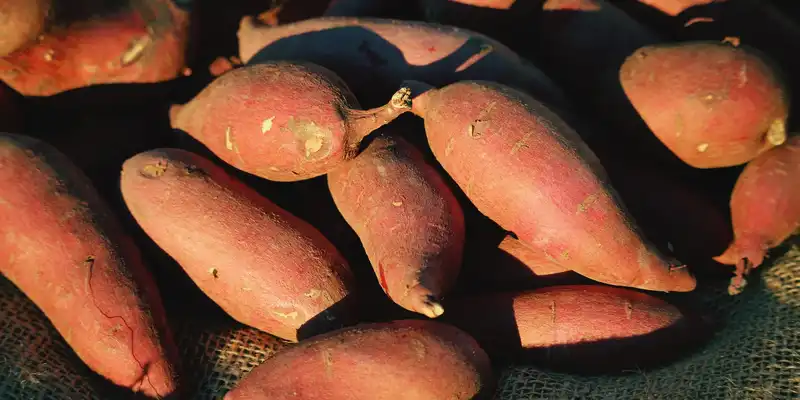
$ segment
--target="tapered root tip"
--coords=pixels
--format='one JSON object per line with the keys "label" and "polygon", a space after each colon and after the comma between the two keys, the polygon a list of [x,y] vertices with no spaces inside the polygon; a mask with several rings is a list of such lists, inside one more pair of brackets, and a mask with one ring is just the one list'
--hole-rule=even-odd
{"label": "tapered root tip", "polygon": [[424,305],[417,310],[420,313],[430,318],[436,318],[440,316],[444,313],[444,309],[440,303],[433,301],[427,301]]}
{"label": "tapered root tip", "polygon": [[786,127],[784,120],[780,119],[775,119],[772,123],[769,128],[766,137],[767,141],[774,146],[778,146],[784,143],[787,139]]}

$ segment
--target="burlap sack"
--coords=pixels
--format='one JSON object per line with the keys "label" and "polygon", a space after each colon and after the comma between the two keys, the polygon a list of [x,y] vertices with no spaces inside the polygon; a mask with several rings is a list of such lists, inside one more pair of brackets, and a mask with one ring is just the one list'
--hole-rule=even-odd
{"label": "burlap sack", "polygon": [[[796,247],[765,267],[760,279],[754,279],[742,295],[732,297],[727,294],[724,281],[713,287],[704,286],[689,296],[698,306],[710,309],[726,320],[726,325],[706,347],[677,362],[652,371],[631,371],[629,375],[585,377],[554,373],[528,366],[509,367],[500,375],[497,398],[501,400],[560,399],[800,399],[800,248]],[[39,311],[5,280],[0,281],[0,399],[82,399],[109,398],[105,388],[99,389],[97,378],[80,363]],[[173,322],[181,354],[188,398],[201,400],[219,399],[253,368],[268,358],[284,344],[275,338],[225,319],[194,317]]]}

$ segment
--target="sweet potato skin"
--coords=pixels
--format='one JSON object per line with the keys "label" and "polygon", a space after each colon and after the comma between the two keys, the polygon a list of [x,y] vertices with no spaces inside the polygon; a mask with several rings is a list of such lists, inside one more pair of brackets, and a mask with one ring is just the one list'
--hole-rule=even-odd
{"label": "sweet potato skin", "polygon": [[443,312],[438,301],[454,284],[461,266],[464,243],[464,216],[458,201],[434,168],[426,163],[421,153],[409,143],[397,136],[382,135],[374,139],[364,152],[342,167],[328,174],[328,185],[334,201],[341,214],[359,236],[382,288],[396,303],[407,309],[437,318]]}
{"label": "sweet potato skin", "polygon": [[0,57],[3,57],[32,41],[45,29],[48,17],[51,7],[51,0],[4,0],[0,5]]}
{"label": "sweet potato skin", "polygon": [[347,323],[352,277],[347,263],[329,241],[312,226],[287,212],[232,177],[210,161],[187,151],[176,149],[158,149],[137,155],[124,163],[121,181],[123,198],[137,222],[154,241],[181,265],[197,286],[236,320],[293,342],[309,334],[338,328]]}
{"label": "sweet potato skin", "polygon": [[594,154],[570,127],[536,100],[516,90],[491,82],[464,81],[436,90],[430,90],[414,99],[413,113],[423,116],[429,144],[436,158],[478,209],[505,229],[514,233],[526,245],[538,248],[565,267],[599,282],[659,291],[689,291],[694,289],[695,281],[685,268],[673,268],[653,246],[646,242],[622,207],[614,190],[608,185],[605,172]]}
{"label": "sweet potato skin", "polygon": [[636,341],[663,330],[683,327],[684,316],[679,309],[655,297],[628,289],[596,285],[565,285],[520,292],[499,293],[464,299],[454,299],[446,304],[449,310],[444,319],[474,336],[494,359],[536,360],[543,359],[554,367],[596,370],[590,365],[581,365],[581,360],[589,360],[598,355],[603,358],[598,370],[621,365],[615,357],[628,357],[627,362],[641,361],[648,355],[624,354],[626,346],[646,348],[645,354],[656,351],[648,346],[670,344],[669,341],[660,343],[646,340]]}
{"label": "sweet potato skin", "polygon": [[749,269],[761,265],[768,250],[779,245],[791,235],[800,229],[800,187],[798,181],[800,174],[800,136],[792,136],[785,144],[769,150],[748,164],[737,181],[730,202],[734,233],[734,240],[726,251],[715,259],[726,264],[737,265],[737,276],[732,283],[731,291],[736,292],[743,285],[742,276]]}
{"label": "sweet potato skin", "polygon": [[173,107],[171,114],[171,126],[185,131],[202,143],[225,162],[239,169],[270,180],[279,181],[294,181],[308,179],[325,174],[342,162],[354,158],[363,137],[405,111],[405,100],[395,97],[383,110],[387,115],[358,110],[358,102],[341,79],[327,69],[308,63],[276,62],[250,65],[230,71],[216,79],[187,104]]}
{"label": "sweet potato skin", "polygon": [[536,277],[542,277],[564,273],[571,271],[548,256],[545,252],[538,248],[527,246],[510,235],[504,238],[498,246],[498,249],[515,258],[528,268]]}
{"label": "sweet potato skin", "polygon": [[238,33],[241,59],[245,62],[258,62],[266,60],[297,59],[312,62],[330,69],[343,78],[354,91],[358,98],[370,106],[375,92],[379,100],[398,86],[403,79],[415,79],[439,86],[467,79],[479,79],[497,81],[531,93],[548,102],[563,105],[565,101],[559,88],[543,73],[523,60],[503,44],[481,34],[458,28],[412,21],[398,21],[374,18],[324,17],[273,28],[256,26],[251,19],[244,18]]}
{"label": "sweet potato skin", "polygon": [[723,2],[727,0],[638,0],[639,2],[659,10],[662,12],[671,16],[676,16],[690,8],[709,4],[713,2]]}
{"label": "sweet potato skin", "polygon": [[3,133],[0,137],[0,184],[4,188],[0,197],[0,225],[5,233],[0,243],[0,271],[36,303],[82,360],[91,368],[116,384],[140,391],[151,397],[165,396],[177,390],[174,359],[177,355],[166,321],[159,294],[132,241],[124,235],[118,223],[84,176],[62,155],[49,145],[34,139]]}
{"label": "sweet potato skin", "polygon": [[225,396],[225,400],[249,400],[262,399],[287,400],[299,397],[320,400],[353,399],[387,400],[460,399],[480,399],[489,397],[493,384],[490,362],[486,354],[473,339],[454,327],[429,321],[404,320],[386,323],[361,325],[318,337],[281,352],[255,369],[234,389]]}
{"label": "sweet potato skin", "polygon": [[785,141],[788,100],[777,71],[771,67],[752,50],[714,42],[693,42],[643,47],[628,58],[620,70],[620,82],[630,101],[655,135],[674,153],[686,163],[697,168],[712,168],[739,165],[751,160],[761,153]]}
{"label": "sweet potato skin", "polygon": [[176,7],[171,0],[145,0],[131,2],[129,8],[122,11],[70,23],[65,26],[54,26],[34,43],[8,55],[0,60],[0,79],[26,96],[47,96],[68,90],[91,85],[107,83],[150,83],[172,79],[179,75],[184,67],[189,19],[187,12]]}

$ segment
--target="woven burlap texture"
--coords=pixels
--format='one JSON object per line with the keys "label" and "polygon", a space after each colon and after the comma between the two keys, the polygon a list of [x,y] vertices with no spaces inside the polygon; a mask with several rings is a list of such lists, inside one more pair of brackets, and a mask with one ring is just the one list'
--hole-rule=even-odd
{"label": "woven burlap texture", "polygon": [[[777,260],[739,296],[728,296],[724,282],[712,287],[702,287],[692,295],[698,306],[708,309],[725,318],[726,324],[707,346],[682,360],[652,371],[635,371],[623,376],[585,377],[547,372],[533,367],[521,366],[507,368],[500,376],[497,400],[557,399],[800,399],[800,249],[795,247]],[[84,368],[39,311],[6,281],[0,280],[0,399],[97,399]],[[200,319],[182,322],[176,331],[183,362],[184,377],[190,384],[187,391],[194,400],[218,399],[256,366],[274,354],[284,344],[269,335],[235,324],[210,327]]]}

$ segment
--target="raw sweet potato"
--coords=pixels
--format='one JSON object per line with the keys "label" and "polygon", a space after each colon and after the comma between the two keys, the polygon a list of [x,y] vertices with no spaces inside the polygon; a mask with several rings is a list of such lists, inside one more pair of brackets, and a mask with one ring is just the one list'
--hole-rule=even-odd
{"label": "raw sweet potato", "polygon": [[420,95],[413,99],[413,112],[424,118],[427,137],[432,151],[442,166],[481,212],[518,237],[524,244],[540,249],[567,268],[600,282],[660,291],[689,291],[694,289],[695,281],[685,268],[671,264],[649,243],[643,238],[607,181],[605,172],[594,154],[570,127],[537,100],[517,90],[492,82],[467,81],[425,91],[425,83],[408,82],[418,87]]}
{"label": "raw sweet potato", "polygon": [[184,53],[187,39],[188,13],[176,7],[172,0],[135,0],[119,9],[105,10],[102,5],[100,10],[89,10],[91,15],[65,25],[52,27],[34,43],[0,59],[0,79],[24,95],[33,96],[45,96],[72,89],[96,84],[132,82],[147,83],[168,80],[178,76],[184,67]]}
{"label": "raw sweet potato", "polygon": [[43,142],[18,135],[1,134],[0,141],[0,224],[3,234],[0,244],[0,271],[25,293],[47,316],[66,341],[89,367],[118,385],[124,386],[152,397],[163,397],[177,390],[173,357],[177,356],[156,286],[143,264],[139,253],[90,184],[87,178],[60,153]]}
{"label": "raw sweet potato", "polygon": [[677,308],[657,298],[633,290],[595,285],[570,285],[551,287],[522,292],[493,294],[463,299],[453,299],[447,303],[448,312],[443,318],[474,336],[492,358],[523,361],[544,361],[551,367],[598,371],[605,371],[656,361],[657,348],[669,348],[667,356],[673,355],[679,337],[675,334],[686,329],[683,315]]}
{"label": "raw sweet potato", "polygon": [[545,252],[538,248],[527,246],[510,235],[504,238],[498,247],[502,251],[515,258],[527,267],[535,276],[540,277],[559,274],[570,271],[561,265],[555,260],[549,257]]}
{"label": "raw sweet potato", "polygon": [[716,259],[722,263],[736,265],[736,275],[732,281],[729,290],[732,294],[739,293],[746,283],[743,277],[749,271],[762,263],[769,249],[777,246],[800,228],[800,186],[797,182],[800,178],[800,136],[793,136],[785,144],[769,150],[748,164],[737,181],[730,201],[734,232],[734,240],[726,251]]}
{"label": "raw sweet potato", "polygon": [[379,135],[358,157],[328,174],[328,185],[334,201],[344,218],[359,236],[383,290],[398,304],[407,309],[434,318],[445,312],[438,301],[454,284],[461,266],[464,243],[464,216],[458,201],[434,168],[426,163],[421,153],[404,139]]}
{"label": "raw sweet potato", "polygon": [[238,321],[288,340],[294,340],[337,328],[348,322],[351,297],[352,277],[347,263],[329,241],[312,226],[292,215],[225,173],[222,168],[195,154],[180,149],[158,149],[137,155],[125,162],[122,173],[121,186],[123,197],[133,216],[147,234],[165,251],[180,264],[200,289]]}
{"label": "raw sweet potato", "polygon": [[381,126],[386,124],[410,109],[409,91],[405,88],[398,90],[384,106],[368,110],[359,110],[359,104],[346,85],[331,71],[310,63],[271,62],[246,66],[231,71],[217,78],[191,101],[183,106],[174,106],[170,113],[173,127],[183,130],[202,143],[224,161],[246,172],[274,181],[300,181],[325,174],[343,162],[356,156],[362,139]]}
{"label": "raw sweet potato", "polygon": [[500,43],[480,34],[462,29],[420,22],[365,18],[326,17],[276,27],[258,26],[252,18],[243,18],[239,33],[240,58],[247,63],[269,60],[305,60],[330,69],[344,79],[360,100],[371,106],[378,104],[405,79],[415,79],[439,86],[466,79],[478,79],[496,81],[527,91],[546,101],[562,106],[565,102],[560,91],[547,76]]}
{"label": "raw sweet potato", "polygon": [[786,139],[786,122],[788,111],[788,99],[779,77],[780,73],[763,60],[755,51],[722,43],[704,42],[693,42],[643,47],[630,56],[620,70],[620,81],[628,98],[655,135],[674,153],[686,163],[698,168],[713,168],[744,164],[769,148],[782,144]]}
{"label": "raw sweet potato", "polygon": [[490,362],[487,355],[471,337],[454,327],[430,321],[405,320],[386,323],[361,325],[315,338],[283,351],[256,368],[225,396],[224,400],[254,400],[259,399],[284,400],[301,398],[320,400],[359,399],[380,400],[478,399],[489,398],[494,385]]}
{"label": "raw sweet potato", "polygon": [[3,57],[33,41],[42,33],[46,26],[48,15],[51,10],[51,0],[3,0],[0,4],[0,57]]}

